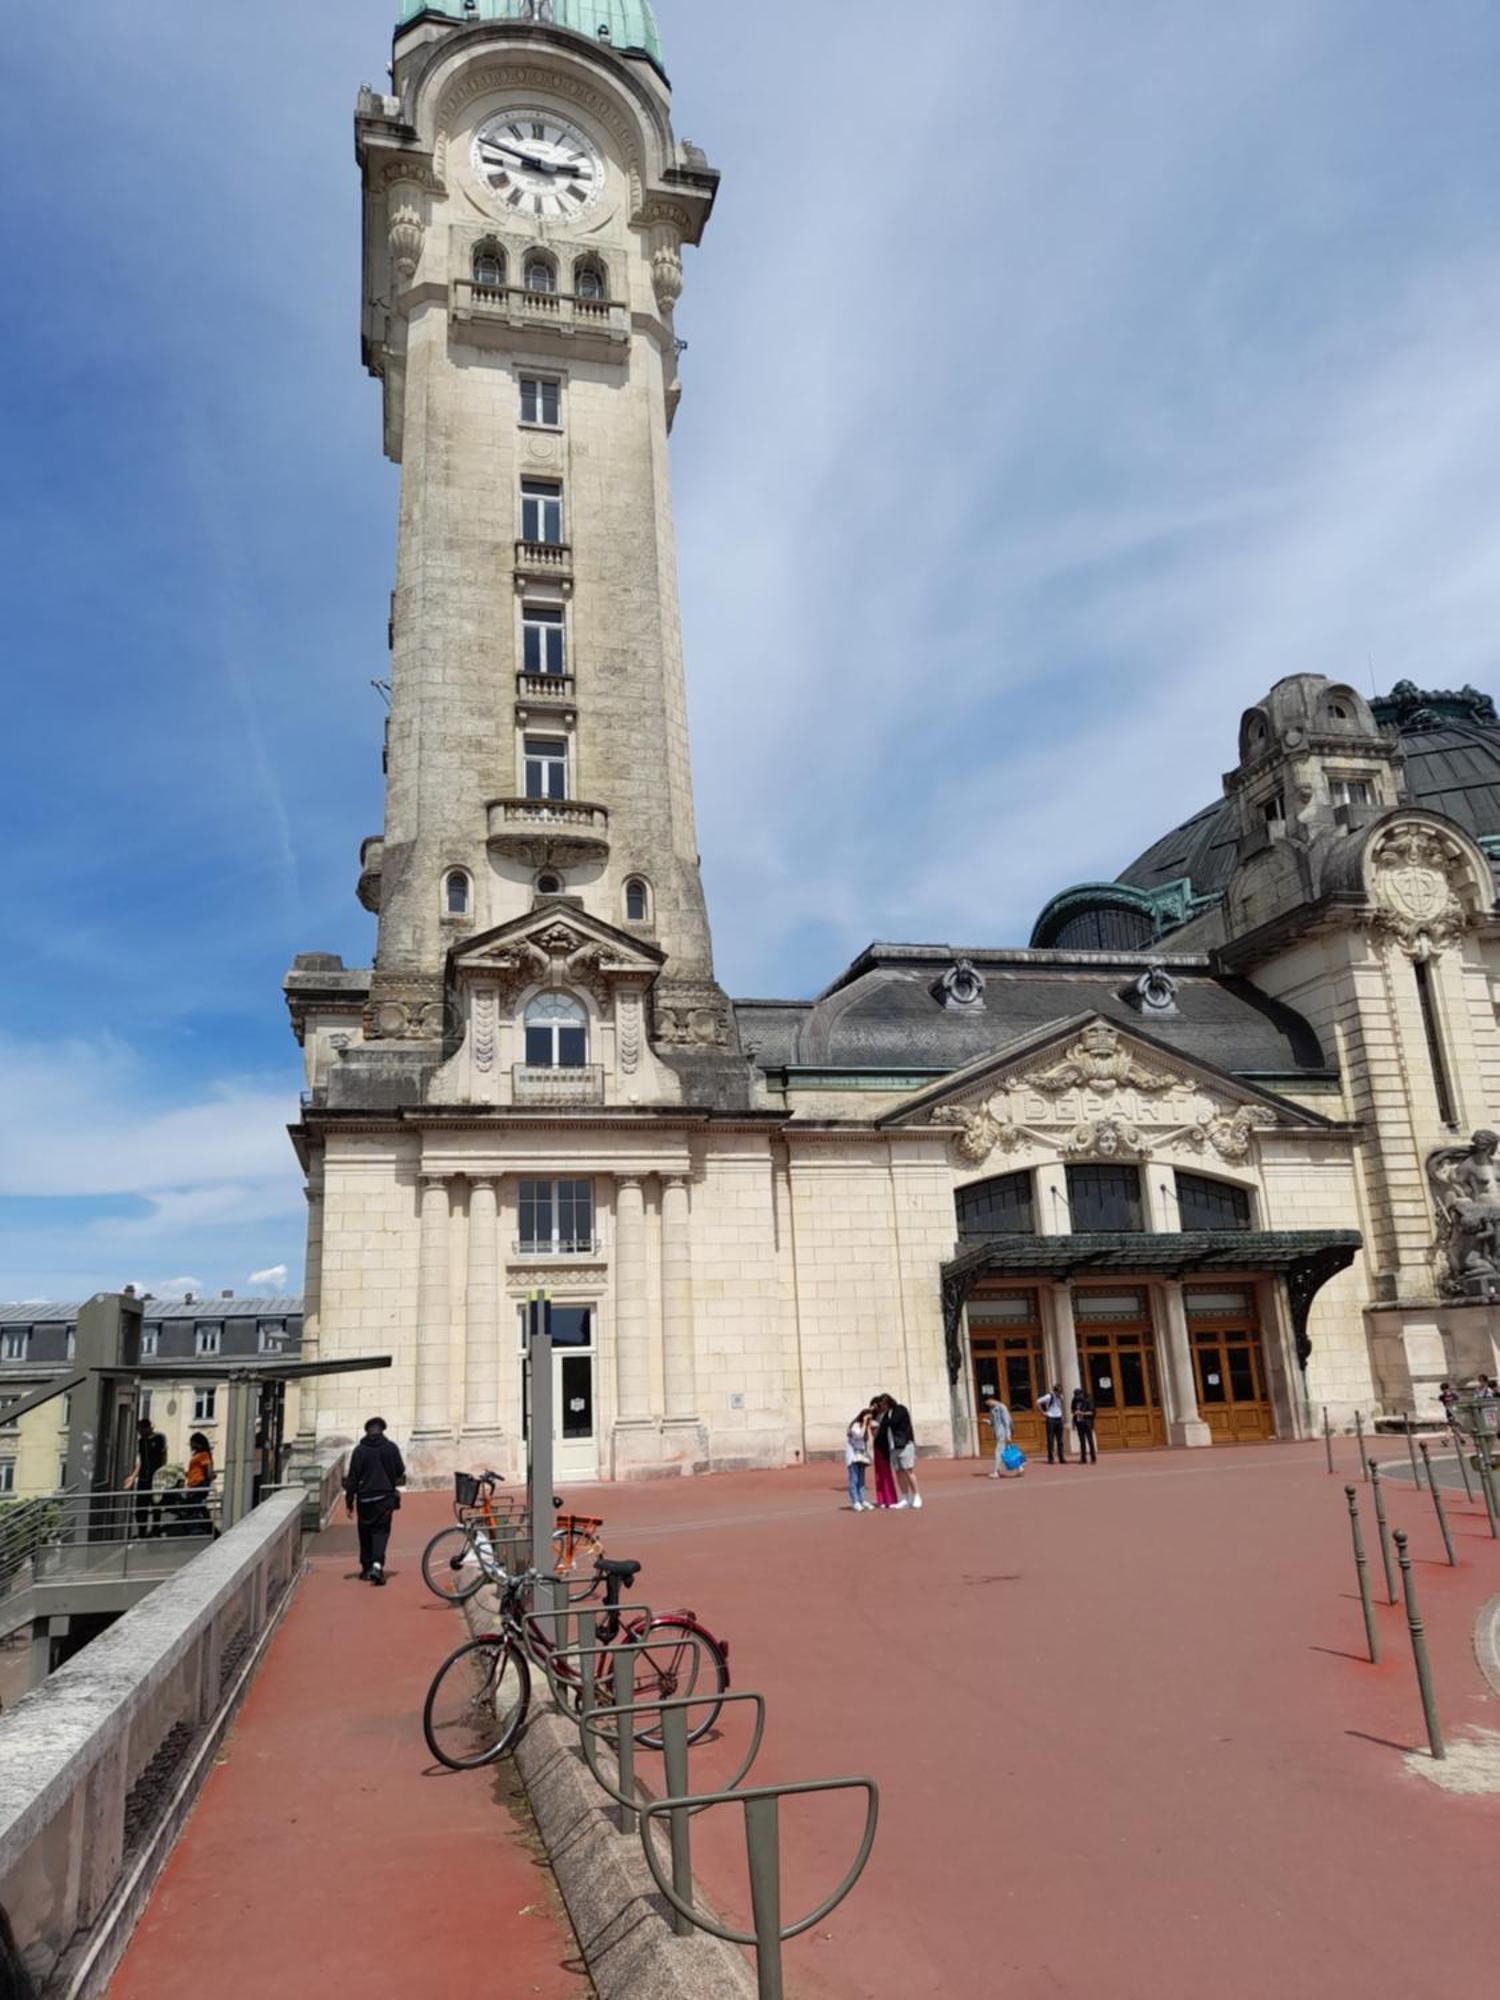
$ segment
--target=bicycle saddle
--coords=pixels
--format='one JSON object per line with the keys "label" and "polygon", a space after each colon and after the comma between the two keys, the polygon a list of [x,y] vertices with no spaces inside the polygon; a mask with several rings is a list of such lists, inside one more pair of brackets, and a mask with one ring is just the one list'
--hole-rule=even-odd
{"label": "bicycle saddle", "polygon": [[624,1584],[630,1584],[640,1572],[642,1565],[637,1561],[600,1558],[597,1564],[597,1573],[607,1578],[615,1578]]}

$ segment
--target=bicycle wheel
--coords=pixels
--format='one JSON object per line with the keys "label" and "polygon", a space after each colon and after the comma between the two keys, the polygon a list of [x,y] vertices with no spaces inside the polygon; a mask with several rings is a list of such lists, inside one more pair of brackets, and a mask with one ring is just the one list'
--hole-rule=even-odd
{"label": "bicycle wheel", "polygon": [[[723,1694],[730,1684],[726,1658],[711,1632],[684,1617],[667,1616],[653,1619],[647,1628],[626,1634],[631,1643],[644,1646],[636,1667],[635,1690],[639,1699],[652,1701]],[[723,1704],[715,1703],[688,1712],[688,1742],[698,1742],[713,1728]],[[659,1749],[663,1743],[659,1716],[636,1731],[636,1741],[646,1748]]]}
{"label": "bicycle wheel", "polygon": [[451,1602],[464,1602],[483,1586],[485,1575],[473,1534],[467,1529],[452,1527],[441,1530],[425,1547],[421,1560],[422,1575],[429,1588],[442,1599]]}
{"label": "bicycle wheel", "polygon": [[470,1641],[450,1655],[434,1676],[423,1709],[423,1731],[429,1750],[439,1762],[453,1770],[477,1769],[497,1759],[512,1745],[525,1722],[530,1700],[530,1674],[525,1659],[507,1636],[489,1635]]}

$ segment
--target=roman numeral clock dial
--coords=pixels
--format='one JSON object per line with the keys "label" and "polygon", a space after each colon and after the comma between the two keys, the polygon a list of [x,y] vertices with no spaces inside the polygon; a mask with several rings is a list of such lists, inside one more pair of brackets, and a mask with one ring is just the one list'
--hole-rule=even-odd
{"label": "roman numeral clock dial", "polygon": [[581,131],[554,113],[533,109],[500,112],[486,120],[476,132],[472,154],[474,172],[502,210],[528,219],[558,222],[582,216],[599,200],[604,188],[604,163],[597,149]]}

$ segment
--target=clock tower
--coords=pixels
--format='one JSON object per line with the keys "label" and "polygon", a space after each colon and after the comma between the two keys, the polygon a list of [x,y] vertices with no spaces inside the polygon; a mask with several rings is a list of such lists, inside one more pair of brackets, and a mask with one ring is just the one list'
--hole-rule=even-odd
{"label": "clock tower", "polygon": [[[310,1085],[298,1141],[310,1179],[309,1326],[324,1356],[388,1339],[397,1356],[390,1415],[435,1466],[452,1465],[455,1440],[499,1457],[516,1446],[520,1414],[507,1290],[557,1275],[529,1258],[568,1255],[598,1373],[584,1393],[603,1471],[660,1457],[663,1424],[678,1424],[681,1456],[700,1458],[684,1270],[691,1153],[685,1138],[663,1146],[666,1116],[726,1118],[749,1110],[752,1090],[731,1007],[715,979],[694,824],[668,453],[680,392],[675,326],[685,247],[700,242],[719,180],[700,150],[674,137],[659,31],[646,0],[402,0],[389,92],[362,91],[355,126],[364,195],[362,355],[382,388],[384,449],[401,467],[382,830],[362,847],[358,895],[379,926],[372,970],[358,973],[319,953],[297,960],[286,987]],[[323,1430],[351,1428],[324,1395]]]}

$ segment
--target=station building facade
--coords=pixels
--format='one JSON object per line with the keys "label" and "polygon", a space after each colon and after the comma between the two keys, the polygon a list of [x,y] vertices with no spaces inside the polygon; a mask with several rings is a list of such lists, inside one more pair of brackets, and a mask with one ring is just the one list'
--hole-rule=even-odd
{"label": "station building facade", "polygon": [[[539,1289],[554,1299],[558,1476],[580,1480],[786,1464],[839,1451],[848,1418],[881,1388],[909,1403],[924,1448],[975,1451],[981,1396],[999,1387],[1028,1431],[1043,1384],[1090,1385],[1106,1449],[1304,1436],[1323,1412],[1427,1410],[1444,1374],[1494,1364],[1479,1165],[1468,1135],[1500,1115],[1492,848],[1500,845],[1500,728],[1486,696],[1399,690],[1377,705],[1318,675],[1292,675],[1245,716],[1222,798],[1119,876],[1054,898],[1024,949],[874,944],[814,1001],[732,1001],[716,980],[694,828],[666,441],[681,398],[674,311],[718,186],[703,152],[674,138],[659,34],[642,0],[600,8],[485,0],[477,7],[406,7],[388,91],[361,93],[356,136],[365,194],[364,358],[383,388],[385,449],[402,467],[383,830],[361,849],[360,898],[379,920],[372,967],[305,953],[285,982],[308,1085],[296,1142],[310,1198],[304,1354],[394,1353],[380,1399],[420,1477],[483,1460],[513,1475],[524,1459],[523,1301]],[[364,1408],[355,1378],[304,1388],[306,1439],[353,1436]]]}

